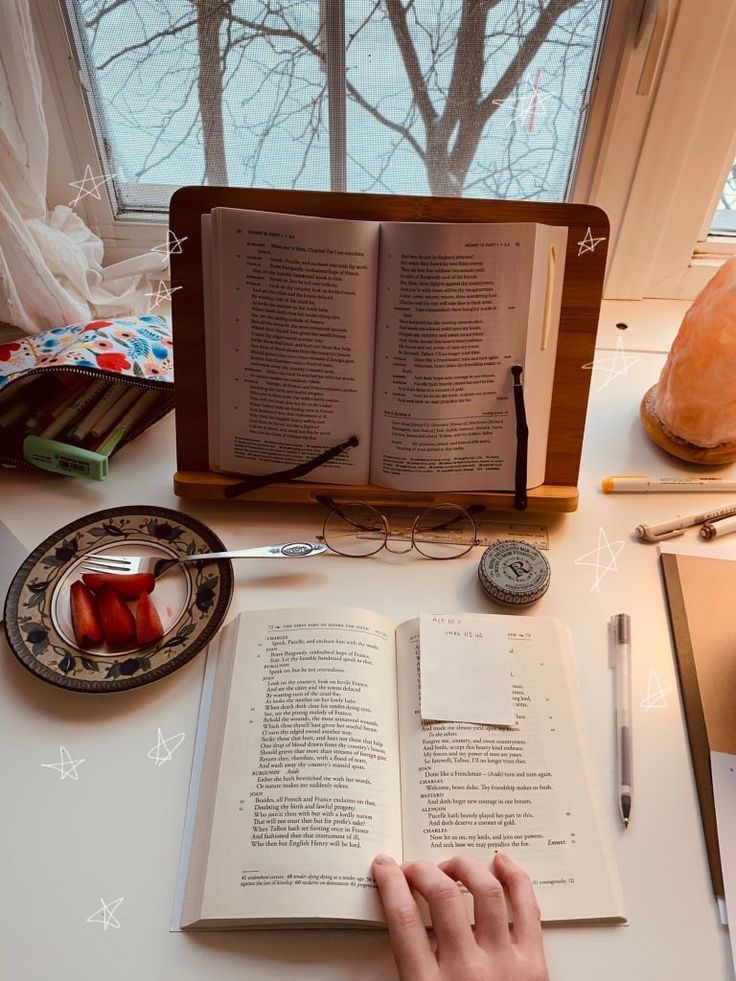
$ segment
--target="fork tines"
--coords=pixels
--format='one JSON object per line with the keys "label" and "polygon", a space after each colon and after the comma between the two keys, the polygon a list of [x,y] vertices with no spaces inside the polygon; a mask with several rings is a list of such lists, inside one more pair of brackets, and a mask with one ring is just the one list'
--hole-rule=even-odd
{"label": "fork tines", "polygon": [[83,564],[85,568],[91,571],[114,573],[125,573],[130,572],[133,564],[129,558],[101,555],[91,555],[85,557]]}

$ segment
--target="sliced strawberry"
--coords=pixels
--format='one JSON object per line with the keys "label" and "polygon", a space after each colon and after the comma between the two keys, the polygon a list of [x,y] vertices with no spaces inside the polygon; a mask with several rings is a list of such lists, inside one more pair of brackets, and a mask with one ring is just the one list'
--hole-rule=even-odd
{"label": "sliced strawberry", "polygon": [[104,584],[97,595],[97,604],[102,626],[104,639],[110,646],[116,646],[130,642],[135,637],[135,621],[131,612],[119,595],[113,588]]}
{"label": "sliced strawberry", "polygon": [[141,573],[129,575],[123,575],[104,573],[85,573],[82,578],[85,584],[95,593],[99,593],[103,586],[111,586],[122,599],[129,600],[136,600],[143,593],[150,593],[154,589],[155,583],[154,577],[149,573]]}
{"label": "sliced strawberry", "polygon": [[99,645],[103,638],[103,630],[94,596],[83,582],[75,581],[71,586],[70,595],[72,623],[76,640],[80,648],[90,648]]}
{"label": "sliced strawberry", "polygon": [[147,593],[142,593],[139,597],[136,610],[136,639],[138,646],[145,646],[161,639],[164,633],[160,618],[152,599]]}

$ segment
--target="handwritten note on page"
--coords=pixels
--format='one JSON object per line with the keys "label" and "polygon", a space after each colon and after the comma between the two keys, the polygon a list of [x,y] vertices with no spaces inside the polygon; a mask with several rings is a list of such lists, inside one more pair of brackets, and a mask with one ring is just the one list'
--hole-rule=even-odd
{"label": "handwritten note on page", "polygon": [[506,631],[498,621],[482,615],[454,615],[422,614],[420,618],[420,673],[421,715],[424,720],[456,721],[508,726],[516,724],[511,690],[510,656]]}

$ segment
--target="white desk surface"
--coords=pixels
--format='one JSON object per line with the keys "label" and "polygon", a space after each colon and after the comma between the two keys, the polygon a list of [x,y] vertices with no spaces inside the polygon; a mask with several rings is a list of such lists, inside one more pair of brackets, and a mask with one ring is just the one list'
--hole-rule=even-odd
{"label": "white desk surface", "polygon": [[[285,979],[384,979],[396,976],[385,933],[364,931],[241,932],[189,935],[168,930],[204,661],[202,655],[162,682],[121,695],[93,696],[61,691],[31,676],[0,639],[0,741],[2,756],[0,956],[4,981],[121,981]],[[732,980],[728,938],[712,895],[655,546],[636,543],[633,526],[728,502],[725,495],[602,495],[599,478],[610,473],[674,474],[688,471],[648,442],[637,421],[640,396],[658,378],[666,350],[685,304],[650,306],[646,344],[642,339],[643,304],[605,304],[582,463],[579,511],[566,516],[525,515],[522,520],[546,523],[550,537],[551,587],[530,613],[557,616],[572,628],[586,716],[626,900],[629,925],[544,928],[552,981]],[[0,517],[26,546],[33,547],[60,526],[88,512],[117,505],[154,504],[187,511],[208,523],[231,548],[314,536],[321,522],[317,509],[181,501],[173,495],[174,425],[170,417],[115,457],[109,480],[101,483],[10,471],[0,473]],[[502,612],[485,598],[476,580],[477,554],[446,563],[384,555],[360,561],[330,555],[316,560],[236,565],[236,591],[231,609],[330,603],[373,608],[399,621],[423,611]],[[624,611],[632,615],[635,796],[630,828],[624,833],[616,817],[611,674],[607,665],[606,623],[611,614]],[[186,734],[173,759],[158,767],[148,756],[160,728],[165,736]],[[57,760],[62,744],[81,764],[76,782],[40,765]],[[87,920],[98,908],[119,898],[117,930]]]}

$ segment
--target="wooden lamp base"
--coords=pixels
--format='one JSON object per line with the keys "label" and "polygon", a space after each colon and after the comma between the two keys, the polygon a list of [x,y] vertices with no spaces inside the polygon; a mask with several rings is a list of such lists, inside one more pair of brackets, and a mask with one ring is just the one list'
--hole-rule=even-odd
{"label": "wooden lamp base", "polygon": [[653,406],[657,387],[656,384],[645,393],[640,406],[640,419],[645,432],[658,446],[679,459],[694,463],[713,466],[733,462],[736,458],[736,443],[722,443],[710,448],[700,447],[679,438],[665,429]]}

